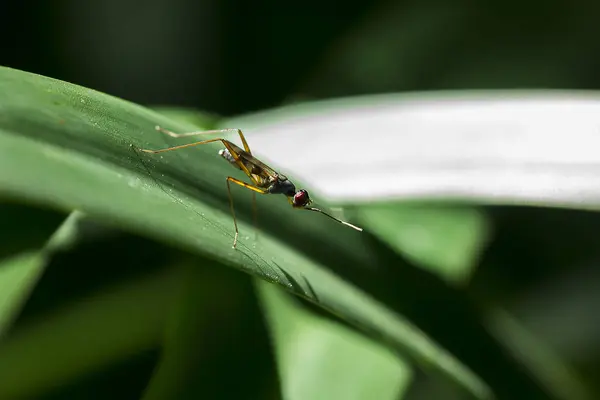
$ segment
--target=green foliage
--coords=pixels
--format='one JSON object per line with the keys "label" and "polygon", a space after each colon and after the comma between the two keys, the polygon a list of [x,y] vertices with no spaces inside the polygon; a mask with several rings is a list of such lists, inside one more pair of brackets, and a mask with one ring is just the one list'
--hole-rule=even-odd
{"label": "green foliage", "polygon": [[[401,204],[373,205],[354,204],[349,214],[365,226],[360,234],[317,214],[293,212],[282,198],[260,198],[258,230],[252,226],[251,197],[240,189],[234,195],[240,230],[239,249],[232,249],[233,230],[224,177],[238,173],[216,155],[219,145],[199,146],[189,150],[149,156],[135,148],[164,148],[178,142],[153,130],[157,124],[179,132],[223,126],[228,122],[180,110],[153,111],[88,89],[7,68],[0,68],[0,197],[20,206],[24,222],[14,222],[21,231],[49,232],[44,245],[37,234],[5,251],[0,266],[0,328],[3,336],[0,352],[0,398],[80,396],[111,381],[125,362],[127,371],[136,370],[131,398],[266,398],[281,395],[285,398],[397,398],[407,391],[415,372],[423,372],[457,398],[506,398],[511,392],[534,398],[556,396],[547,385],[539,384],[485,327],[487,309],[474,305],[467,293],[444,280],[466,280],[489,236],[487,216],[472,206],[461,207]],[[36,222],[24,217],[32,211],[49,216]],[[56,212],[63,214],[64,222],[54,233]],[[15,227],[2,224],[3,235]]]}

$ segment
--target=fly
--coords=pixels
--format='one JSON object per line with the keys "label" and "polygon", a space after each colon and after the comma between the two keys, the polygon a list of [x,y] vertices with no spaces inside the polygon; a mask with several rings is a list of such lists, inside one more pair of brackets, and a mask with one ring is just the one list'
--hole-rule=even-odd
{"label": "fly", "polygon": [[296,190],[295,185],[284,175],[278,172],[253,156],[241,129],[226,129],[191,132],[178,134],[160,127],[156,126],[156,130],[175,138],[232,132],[237,132],[242,142],[244,149],[223,138],[215,138],[158,150],[139,149],[144,152],[155,154],[220,141],[226,148],[219,151],[219,155],[248,176],[252,183],[247,183],[230,176],[226,178],[230,207],[234,223],[235,232],[233,248],[236,248],[239,233],[234,209],[230,183],[236,184],[259,194],[284,194],[292,208],[318,212],[340,223],[361,232],[361,228],[339,219],[317,208],[310,207],[312,201],[307,191],[303,189]]}

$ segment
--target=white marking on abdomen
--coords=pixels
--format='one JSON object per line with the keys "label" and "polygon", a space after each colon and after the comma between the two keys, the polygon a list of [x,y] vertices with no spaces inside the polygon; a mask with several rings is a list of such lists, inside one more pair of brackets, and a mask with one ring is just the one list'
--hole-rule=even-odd
{"label": "white marking on abdomen", "polygon": [[235,165],[237,165],[234,158],[233,157],[227,149],[223,149],[219,150],[219,155],[226,159],[226,160]]}

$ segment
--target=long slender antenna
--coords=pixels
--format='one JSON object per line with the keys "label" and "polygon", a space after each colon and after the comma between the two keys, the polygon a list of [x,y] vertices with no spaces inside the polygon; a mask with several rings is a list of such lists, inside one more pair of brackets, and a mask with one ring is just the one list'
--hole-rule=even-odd
{"label": "long slender antenna", "polygon": [[358,231],[363,231],[363,229],[334,217],[331,215],[319,209],[311,207],[306,207],[303,209],[321,213],[334,220],[340,223],[350,227]]}

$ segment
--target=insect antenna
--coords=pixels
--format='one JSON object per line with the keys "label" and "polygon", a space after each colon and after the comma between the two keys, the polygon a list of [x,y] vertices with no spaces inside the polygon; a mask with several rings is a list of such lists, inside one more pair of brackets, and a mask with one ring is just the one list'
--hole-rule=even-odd
{"label": "insect antenna", "polygon": [[306,210],[318,212],[340,223],[350,227],[358,231],[363,231],[363,229],[334,217],[331,215],[319,209],[311,207],[305,207],[304,209]]}

